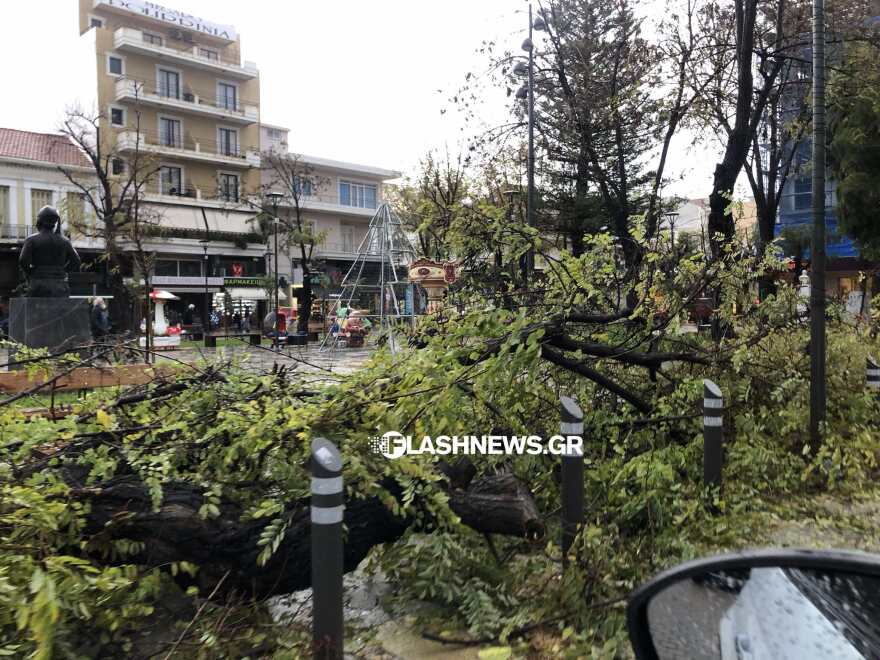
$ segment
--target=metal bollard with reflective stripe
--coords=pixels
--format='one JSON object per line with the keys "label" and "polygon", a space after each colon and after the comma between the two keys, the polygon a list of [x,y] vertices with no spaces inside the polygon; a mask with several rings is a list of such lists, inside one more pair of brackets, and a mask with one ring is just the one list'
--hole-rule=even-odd
{"label": "metal bollard with reflective stripe", "polygon": [[704,447],[704,484],[720,487],[722,482],[723,450],[723,397],[720,389],[712,380],[704,379],[703,423]]}
{"label": "metal bollard with reflective stripe", "polygon": [[866,383],[868,388],[875,389],[880,388],[880,367],[873,357],[868,356],[866,362]]}
{"label": "metal bollard with reflective stripe", "polygon": [[323,438],[315,438],[311,446],[311,565],[313,596],[313,647],[314,659],[341,660],[343,656],[343,533],[344,493],[342,474],[342,457],[337,447],[331,442]]}
{"label": "metal bollard with reflective stripe", "polygon": [[[567,563],[567,555],[584,520],[584,463],[582,451],[576,449],[570,454],[563,454],[561,460],[562,530],[561,544],[564,567]],[[582,409],[574,399],[566,396],[560,396],[561,417],[560,436],[582,436],[584,430]]]}

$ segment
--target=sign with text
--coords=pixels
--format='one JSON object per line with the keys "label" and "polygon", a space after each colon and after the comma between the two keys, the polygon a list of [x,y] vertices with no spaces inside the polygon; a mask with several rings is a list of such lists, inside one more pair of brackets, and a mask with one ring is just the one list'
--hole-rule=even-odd
{"label": "sign with text", "polygon": [[103,5],[110,8],[115,8],[164,22],[182,28],[224,39],[235,40],[238,36],[233,26],[213,23],[204,19],[145,0],[98,0],[95,4],[96,9]]}
{"label": "sign with text", "polygon": [[239,277],[226,277],[224,280],[224,286],[229,287],[258,287],[262,288],[263,284],[261,278]]}

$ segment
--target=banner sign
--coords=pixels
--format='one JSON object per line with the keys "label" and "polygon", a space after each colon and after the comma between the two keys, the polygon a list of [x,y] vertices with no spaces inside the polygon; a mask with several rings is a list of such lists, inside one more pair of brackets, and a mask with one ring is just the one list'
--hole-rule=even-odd
{"label": "banner sign", "polygon": [[261,278],[235,277],[226,277],[224,280],[224,286],[231,287],[263,287],[263,282]]}
{"label": "banner sign", "polygon": [[161,5],[145,0],[96,0],[95,8],[105,5],[112,8],[116,8],[157,20],[182,28],[228,40],[237,40],[237,34],[233,26],[213,23],[187,13],[165,7]]}

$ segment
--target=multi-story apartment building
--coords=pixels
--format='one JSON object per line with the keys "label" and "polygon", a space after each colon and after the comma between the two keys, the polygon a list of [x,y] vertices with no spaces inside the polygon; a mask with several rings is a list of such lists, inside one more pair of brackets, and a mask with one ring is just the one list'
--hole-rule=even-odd
{"label": "multi-story apartment building", "polygon": [[[401,177],[401,172],[372,166],[362,165],[299,154],[291,154],[297,160],[299,169],[303,174],[301,205],[306,220],[323,239],[316,247],[314,255],[320,275],[314,279],[320,296],[339,291],[341,282],[354,261],[376,209],[383,201],[383,182]],[[261,124],[261,150],[288,154],[288,129],[276,125]],[[279,273],[285,273],[294,287],[301,281],[302,276],[298,264],[300,256],[295,249],[279,260]],[[262,173],[263,187],[267,190],[272,187],[275,176],[270,167],[264,167]],[[288,200],[281,205],[280,213],[292,214]],[[378,256],[370,256],[366,260],[378,262]]]}
{"label": "multi-story apartment building", "polygon": [[267,299],[259,277],[265,274],[265,245],[258,239],[253,222],[255,210],[245,202],[247,194],[260,188],[259,123],[260,78],[254,63],[241,60],[240,38],[234,27],[209,21],[144,0],[79,0],[79,33],[93,35],[101,139],[114,154],[113,173],[125,179],[126,158],[153,158],[155,174],[143,197],[163,231],[144,246],[159,255],[149,284],[174,292],[184,300],[178,306],[195,305],[200,319],[207,303],[215,308],[230,300],[225,289],[247,290],[255,301]]}
{"label": "multi-story apartment building", "polygon": [[80,190],[60,171],[59,167],[86,179],[94,173],[84,155],[66,136],[0,128],[0,298],[8,298],[22,282],[18,266],[20,250],[24,239],[35,231],[36,214],[43,205],[53,205],[61,210],[64,221],[63,232],[70,237],[86,265],[82,273],[72,274],[70,280],[71,294],[78,297],[100,294],[109,297],[103,265],[97,258],[103,247],[103,243],[76,230],[94,223],[94,215],[85,203]]}
{"label": "multi-story apartment building", "polygon": [[[877,272],[877,263],[867,261],[862,255],[858,245],[838,229],[837,204],[837,183],[826,168],[825,190],[826,258],[826,293],[843,301],[854,311],[864,310],[864,304],[880,286],[880,276],[863,279],[866,272]],[[810,134],[793,146],[792,172],[786,180],[778,212],[775,234],[783,237],[793,256],[809,259],[812,228],[812,140]],[[797,115],[801,105],[810,101],[801,94],[789,95],[781,111],[784,118]],[[865,26],[880,31],[880,0],[872,0],[864,21]],[[811,51],[805,47],[802,62],[793,70],[793,74],[807,81],[812,78]],[[839,48],[832,47],[826,55],[829,67],[839,55]]]}

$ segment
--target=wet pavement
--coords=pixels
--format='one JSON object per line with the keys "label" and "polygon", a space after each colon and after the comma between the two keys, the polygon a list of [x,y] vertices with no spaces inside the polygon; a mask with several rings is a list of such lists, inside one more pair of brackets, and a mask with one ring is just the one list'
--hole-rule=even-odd
{"label": "wet pavement", "polygon": [[235,362],[247,371],[258,374],[271,373],[274,368],[283,366],[289,371],[312,374],[331,378],[352,373],[366,364],[375,349],[371,347],[366,347],[354,349],[342,348],[321,351],[318,343],[302,347],[296,346],[282,347],[277,351],[268,346],[251,346],[242,342],[241,346],[233,345],[214,348],[195,347],[178,349],[157,354],[156,363],[171,362],[183,362],[189,364],[222,362],[226,363]]}

